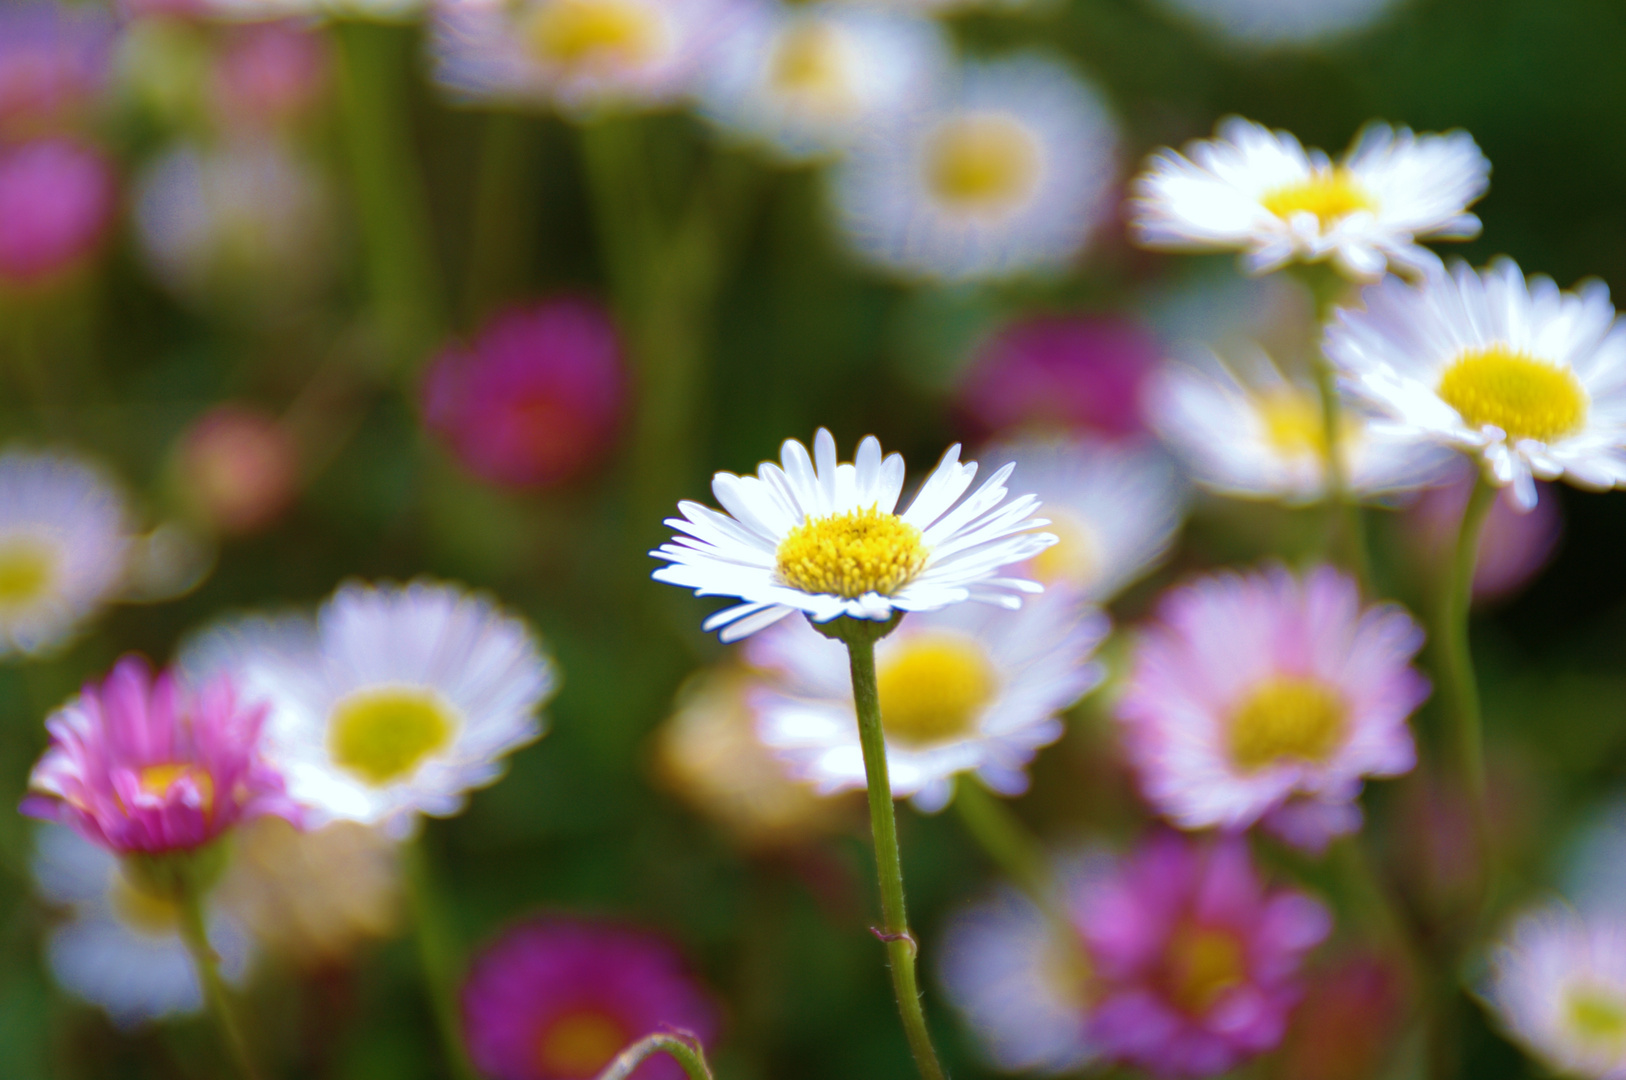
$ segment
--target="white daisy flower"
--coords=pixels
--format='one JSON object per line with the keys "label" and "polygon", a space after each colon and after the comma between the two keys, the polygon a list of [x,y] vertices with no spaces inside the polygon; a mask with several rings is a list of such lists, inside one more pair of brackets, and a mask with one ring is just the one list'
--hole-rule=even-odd
{"label": "white daisy flower", "polygon": [[1417,243],[1419,239],[1467,239],[1479,235],[1480,221],[1466,209],[1486,192],[1490,165],[1467,132],[1420,136],[1376,122],[1367,126],[1337,166],[1321,150],[1305,150],[1294,136],[1234,116],[1220,122],[1215,139],[1190,142],[1183,154],[1167,149],[1156,152],[1135,184],[1131,218],[1140,241],[1148,246],[1178,250],[1241,250],[1249,272],[1266,273],[1294,260],[1309,262],[1331,259],[1345,275],[1364,280],[1377,280],[1389,269],[1418,274],[1440,267],[1439,257]]}
{"label": "white daisy flower", "polygon": [[1038,583],[1001,576],[1001,568],[1028,559],[1058,541],[1053,534],[1032,532],[1047,522],[1029,516],[1040,504],[1031,494],[1004,502],[1013,463],[1001,468],[969,497],[961,500],[976,474],[977,464],[959,462],[960,445],[951,446],[905,512],[896,513],[906,469],[901,454],[885,456],[873,435],[861,441],[854,463],[837,463],[834,437],[822,427],[815,435],[813,457],[799,441],[788,438],[781,447],[781,464],[763,463],[754,477],[717,472],[711,487],[727,514],[688,500],[678,504],[683,517],[665,522],[682,534],[650,554],[671,564],[652,573],[656,580],[693,589],[697,595],[735,596],[745,602],[712,614],[702,626],[727,641],[739,640],[799,610],[818,623],[844,616],[886,621],[896,612],[932,610],[969,600],[1019,608],[1021,593],[1041,593]]}
{"label": "white daisy flower", "polygon": [[1583,488],[1603,491],[1626,483],[1626,329],[1618,322],[1603,282],[1586,281],[1573,293],[1562,292],[1544,275],[1526,280],[1514,262],[1502,258],[1480,273],[1461,264],[1413,286],[1393,279],[1363,292],[1364,311],[1342,310],[1326,335],[1325,352],[1341,373],[1343,389],[1381,415],[1390,430],[1423,443],[1452,447],[1479,458],[1497,486],[1512,486],[1515,504],[1526,511],[1536,504],[1535,480],[1565,479]]}
{"label": "white daisy flower", "polygon": [[346,584],[326,603],[315,618],[251,619],[212,630],[187,648],[181,662],[190,672],[231,672],[247,699],[262,699],[270,708],[263,735],[265,756],[284,773],[290,797],[314,810],[318,824],[335,818],[382,826],[396,837],[414,830],[418,813],[445,818],[463,810],[468,791],[494,783],[505,769],[504,755],[539,738],[545,727],[536,712],[555,689],[555,671],[527,626],[485,598],[452,586],[420,581],[403,586]]}
{"label": "white daisy flower", "polygon": [[702,76],[700,94],[703,112],[723,129],[766,144],[783,160],[802,161],[843,151],[869,129],[885,128],[929,102],[951,62],[947,33],[936,23],[909,15],[826,4],[763,7],[719,46]]}
{"label": "white daisy flower", "polygon": [[1159,0],[1163,7],[1186,17],[1206,31],[1215,32],[1226,42],[1246,47],[1265,48],[1299,46],[1323,42],[1367,28],[1378,22],[1397,6],[1397,0]]}
{"label": "white daisy flower", "polygon": [[[918,810],[935,813],[952,799],[956,774],[973,772],[994,791],[1014,796],[1027,790],[1026,766],[1038,749],[1059,739],[1065,727],[1057,715],[1102,681],[1104,670],[1089,659],[1109,629],[1109,621],[1068,589],[1053,589],[1019,611],[964,605],[912,617],[876,645],[876,666],[888,770],[894,797],[910,797]],[[748,650],[749,661],[778,678],[754,696],[760,740],[791,767],[793,773],[827,794],[867,786],[845,647],[797,619],[756,638]]]}
{"label": "white daisy flower", "polygon": [[1522,916],[1492,954],[1492,973],[1484,994],[1506,1030],[1556,1073],[1593,1080],[1623,1080],[1626,1076],[1626,919],[1618,912],[1583,916],[1561,903],[1555,902]]}
{"label": "white daisy flower", "polygon": [[61,643],[121,589],[125,579],[131,543],[128,512],[123,494],[99,468],[77,458],[55,453],[11,449],[0,454],[0,656],[17,653],[36,654]]}
{"label": "white daisy flower", "polygon": [[899,131],[870,139],[855,147],[833,180],[843,230],[858,253],[881,267],[908,277],[968,281],[1060,266],[1077,256],[1110,209],[1117,162],[1115,124],[1099,95],[1062,62],[1030,54],[963,66],[958,87]]}
{"label": "white daisy flower", "polygon": [[[1195,482],[1211,490],[1232,497],[1278,499],[1293,505],[1315,502],[1327,496],[1329,455],[1323,405],[1319,390],[1307,379],[1288,378],[1262,351],[1252,350],[1229,365],[1210,352],[1198,363],[1169,362],[1150,382],[1146,398],[1149,424],[1184,463]],[[1358,498],[1370,499],[1439,482],[1453,462],[1453,456],[1345,409],[1340,417],[1339,443],[1346,491]]]}
{"label": "white daisy flower", "polygon": [[[179,913],[173,902],[142,889],[127,876],[116,856],[64,826],[50,824],[37,830],[33,869],[37,891],[46,901],[67,907],[70,917],[49,931],[46,941],[47,960],[57,982],[75,995],[104,1008],[116,1024],[126,1028],[171,1015],[198,1012],[202,1006],[200,983],[179,929]],[[223,978],[238,984],[247,976],[252,951],[249,936],[210,898],[206,918],[208,939],[219,956]]]}
{"label": "white daisy flower", "polygon": [[1092,602],[1104,603],[1156,565],[1166,555],[1183,515],[1187,490],[1169,458],[1154,446],[1088,438],[1031,440],[1002,444],[988,455],[1013,461],[1044,507],[1049,530],[1060,542],[1038,554],[1025,569],[1042,584],[1073,589]]}

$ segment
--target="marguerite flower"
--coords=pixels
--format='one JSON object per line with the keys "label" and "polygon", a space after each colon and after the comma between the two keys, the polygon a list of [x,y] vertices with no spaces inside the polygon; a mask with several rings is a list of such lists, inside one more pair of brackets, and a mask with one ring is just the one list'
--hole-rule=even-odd
{"label": "marguerite flower", "polygon": [[780,464],[763,463],[754,477],[717,472],[712,488],[726,515],[687,500],[678,505],[683,517],[666,520],[682,534],[650,554],[669,563],[652,574],[656,580],[694,589],[697,595],[736,596],[744,602],[713,614],[702,626],[729,642],[743,638],[800,609],[818,623],[844,616],[884,621],[901,611],[928,611],[971,599],[1018,608],[1021,594],[1043,591],[1035,582],[1001,576],[1002,567],[1028,559],[1056,542],[1054,535],[1032,531],[1046,522],[1029,516],[1039,505],[1032,495],[1004,502],[1013,464],[1000,469],[967,499],[961,499],[976,473],[977,464],[959,462],[960,445],[951,447],[905,511],[895,512],[906,470],[900,454],[883,457],[878,439],[864,438],[853,463],[837,463],[834,437],[824,428],[815,435],[813,456],[796,440],[784,441]]}
{"label": "marguerite flower", "polygon": [[1394,279],[1363,292],[1363,311],[1341,310],[1325,341],[1326,355],[1339,369],[1345,391],[1379,413],[1390,428],[1419,442],[1453,447],[1482,460],[1486,474],[1499,486],[1512,486],[1515,503],[1526,510],[1536,503],[1535,479],[1564,479],[1583,488],[1603,490],[1626,484],[1626,338],[1603,282],[1585,281],[1576,293],[1561,292],[1548,277],[1525,278],[1514,262],[1502,258],[1480,273],[1462,264],[1412,286]]}
{"label": "marguerite flower", "polygon": [[1391,777],[1411,770],[1417,753],[1406,719],[1426,698],[1429,684],[1408,664],[1423,642],[1423,632],[1403,610],[1389,604],[1362,609],[1358,586],[1338,571],[1323,567],[1300,579],[1279,568],[1245,576],[1222,573],[1169,593],[1136,649],[1132,673],[1117,710],[1127,752],[1145,795],[1154,807],[1184,828],[1244,829],[1260,821],[1288,842],[1311,851],[1323,850],[1332,837],[1358,830],[1363,817],[1357,801],[1365,776]]}
{"label": "marguerite flower", "polygon": [[1557,902],[1523,915],[1493,952],[1491,976],[1484,995],[1508,1032],[1556,1073],[1593,1080],[1621,1080],[1626,1077],[1626,920],[1616,911],[1581,915]]}
{"label": "marguerite flower", "polygon": [[[909,797],[924,813],[939,810],[952,798],[956,774],[972,771],[994,791],[1014,796],[1028,789],[1026,766],[1038,749],[1059,739],[1064,729],[1058,715],[1101,681],[1104,671],[1088,659],[1109,630],[1107,618],[1086,607],[1074,591],[1059,587],[1017,612],[982,606],[958,606],[910,618],[876,645],[876,669],[891,788],[895,797]],[[845,647],[797,619],[755,639],[748,655],[752,663],[779,677],[756,695],[759,737],[799,775],[827,793],[867,786]]]}
{"label": "marguerite flower", "polygon": [[302,618],[247,620],[209,632],[187,650],[186,663],[196,671],[229,670],[249,699],[267,706],[266,753],[285,773],[290,794],[322,820],[343,819],[384,826],[397,836],[412,831],[417,813],[446,817],[462,811],[468,791],[494,783],[505,769],[504,755],[539,738],[545,728],[536,713],[555,688],[554,670],[527,626],[483,597],[452,586],[420,581],[406,586],[346,584],[321,608],[314,623]]}
{"label": "marguerite flower", "polygon": [[859,254],[884,268],[913,278],[958,280],[996,277],[1061,266],[1078,254],[1108,211],[1116,166],[1116,125],[1095,91],[1060,61],[1030,54],[963,65],[958,86],[898,131],[881,133],[857,146],[835,176],[835,196],[843,229]]}
{"label": "marguerite flower", "polygon": [[1136,184],[1132,218],[1140,240],[1148,246],[1181,250],[1240,250],[1251,273],[1269,272],[1293,260],[1312,262],[1330,259],[1349,277],[1379,279],[1387,268],[1416,274],[1438,268],[1439,258],[1416,242],[1421,239],[1469,239],[1479,234],[1481,222],[1466,209],[1486,192],[1489,165],[1467,132],[1420,136],[1379,123],[1369,124],[1337,166],[1321,150],[1306,151],[1293,136],[1233,116],[1220,123],[1215,139],[1194,141],[1180,154],[1166,148],[1154,154]]}
{"label": "marguerite flower", "polygon": [[[1151,380],[1145,399],[1149,420],[1157,434],[1176,452],[1197,484],[1230,497],[1278,499],[1291,504],[1313,503],[1328,495],[1328,439],[1321,396],[1310,380],[1287,377],[1263,352],[1255,351],[1229,365],[1211,354],[1198,363],[1171,362]],[[1346,493],[1367,500],[1441,481],[1454,456],[1344,409],[1339,417],[1339,444]]]}

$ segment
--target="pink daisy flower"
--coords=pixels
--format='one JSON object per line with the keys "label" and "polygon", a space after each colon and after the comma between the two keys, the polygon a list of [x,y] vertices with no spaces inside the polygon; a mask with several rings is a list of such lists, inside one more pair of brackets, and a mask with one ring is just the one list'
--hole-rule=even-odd
{"label": "pink daisy flower", "polygon": [[1228,573],[1206,578],[1168,594],[1137,649],[1130,682],[1116,713],[1145,798],[1180,827],[1243,829],[1260,822],[1286,842],[1317,853],[1334,837],[1358,830],[1363,816],[1356,801],[1366,776],[1389,777],[1412,769],[1417,752],[1406,720],[1430,692],[1426,679],[1409,665],[1424,640],[1422,631],[1405,611],[1389,604],[1363,608],[1355,581],[1330,568],[1318,568],[1300,579],[1279,567],[1244,576]]}
{"label": "pink daisy flower", "polygon": [[1332,921],[1324,905],[1296,890],[1267,890],[1256,873],[1244,841],[1235,836],[1202,846],[1174,833],[1163,833],[1123,860],[1114,872],[1095,881],[1075,905],[1075,916],[1091,960],[1095,1004],[1089,1023],[1091,1037],[1105,1056],[1164,1077],[1203,1077],[1219,1074],[1281,1043],[1301,991],[1298,976],[1305,955],[1328,935]]}
{"label": "pink daisy flower", "polygon": [[0,291],[45,287],[89,262],[103,242],[115,215],[116,183],[110,163],[101,152],[81,141],[66,137],[47,137],[10,147],[0,147]]}
{"label": "pink daisy flower", "polygon": [[285,794],[281,775],[260,758],[258,746],[265,708],[243,705],[229,681],[215,680],[197,691],[168,670],[155,676],[145,658],[132,654],[121,659],[100,686],[92,683],[46,721],[52,742],[30,775],[29,794],[19,808],[26,815],[69,825],[88,839],[115,852],[157,854],[196,849],[243,821],[270,813],[300,824],[301,811]]}
{"label": "pink daisy flower", "polygon": [[[703,989],[688,973],[678,952],[659,936],[618,925],[559,917],[540,917],[511,928],[475,959],[461,995],[466,1042],[475,1068],[496,1080],[587,1080],[598,1075],[623,1048],[647,1034],[669,1030],[686,1032],[708,1045],[718,1030],[717,1010]],[[683,1072],[674,1061],[657,1054],[632,1073],[632,1080],[682,1080]]]}

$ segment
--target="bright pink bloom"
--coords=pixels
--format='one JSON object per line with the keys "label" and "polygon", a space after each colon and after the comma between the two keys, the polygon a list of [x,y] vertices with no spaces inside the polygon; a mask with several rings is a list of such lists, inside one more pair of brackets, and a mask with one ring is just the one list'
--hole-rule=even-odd
{"label": "bright pink bloom", "polygon": [[189,499],[209,522],[226,533],[249,534],[269,525],[289,507],[298,490],[299,450],[291,435],[276,419],[248,406],[228,404],[214,407],[197,420],[184,435],[181,450],[181,467]]}
{"label": "bright pink bloom", "polygon": [[72,121],[102,89],[107,79],[113,35],[113,21],[97,5],[44,2],[0,3],[0,136],[15,138],[54,129]]}
{"label": "bright pink bloom", "polygon": [[[1564,525],[1555,483],[1536,482],[1537,502],[1528,513],[1522,513],[1512,503],[1511,488],[1502,490],[1490,512],[1482,531],[1472,589],[1475,602],[1492,602],[1515,595],[1544,569],[1557,549]],[[1452,551],[1474,477],[1472,470],[1465,470],[1451,485],[1425,490],[1407,514],[1408,524],[1429,573],[1439,572]]]}
{"label": "bright pink bloom", "polygon": [[1332,920],[1324,905],[1301,893],[1286,889],[1267,890],[1257,875],[1244,841],[1232,836],[1204,846],[1172,833],[1161,833],[1087,889],[1074,911],[1092,963],[1096,1001],[1089,1028],[1103,1055],[1163,1077],[1204,1077],[1216,1075],[1278,1045],[1286,1032],[1289,1014],[1301,994],[1299,974],[1305,955],[1329,934]]}
{"label": "bright pink bloom", "polygon": [[115,852],[157,854],[194,849],[213,840],[240,822],[270,813],[300,823],[300,809],[286,797],[281,775],[259,757],[259,736],[266,709],[242,704],[229,681],[220,679],[196,691],[169,670],[155,676],[145,658],[132,654],[121,659],[101,685],[91,684],[46,721],[52,742],[30,775],[30,793],[20,806],[24,815],[67,824],[92,841]]}
{"label": "bright pink bloom", "polygon": [[422,407],[428,426],[441,435],[468,470],[493,483],[515,487],[545,486],[564,482],[582,473],[607,450],[621,427],[627,382],[619,339],[607,314],[595,303],[581,298],[563,298],[497,316],[467,348],[449,348],[430,367],[423,386]]}
{"label": "bright pink bloom", "polygon": [[1147,330],[1127,320],[1113,317],[1039,316],[1009,324],[987,342],[960,384],[959,407],[981,434],[1029,428],[1095,433],[1116,437],[1144,432],[1139,403],[1143,383],[1162,357],[1160,344]]}
{"label": "bright pink bloom", "polygon": [[116,188],[110,165],[101,153],[85,144],[66,138],[47,138],[0,150],[0,286],[24,287],[43,284],[77,267],[95,252],[112,221]]}
{"label": "bright pink bloom", "polygon": [[[587,1080],[598,1075],[624,1047],[657,1030],[685,1032],[709,1045],[719,1027],[716,1008],[687,970],[677,951],[661,937],[619,925],[559,917],[541,917],[514,926],[475,959],[461,996],[466,1043],[477,1070],[497,1080]],[[681,1067],[664,1055],[656,1055],[632,1074],[634,1080],[682,1080]]]}
{"label": "bright pink bloom", "polygon": [[293,22],[272,22],[233,27],[225,38],[215,62],[213,82],[215,104],[228,123],[256,126],[273,126],[291,121],[312,108],[327,87],[330,60],[324,37],[315,30]]}

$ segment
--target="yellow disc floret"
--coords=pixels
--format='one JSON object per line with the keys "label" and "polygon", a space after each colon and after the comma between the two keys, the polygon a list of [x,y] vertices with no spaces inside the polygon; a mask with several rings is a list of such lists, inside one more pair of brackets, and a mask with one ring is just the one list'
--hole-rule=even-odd
{"label": "yellow disc floret", "polygon": [[595,1009],[582,1009],[564,1014],[543,1028],[536,1045],[536,1059],[539,1075],[562,1080],[573,1078],[588,1080],[601,1072],[633,1036],[614,1017]]}
{"label": "yellow disc floret", "polygon": [[1626,1046],[1626,997],[1619,993],[1593,988],[1578,988],[1567,995],[1567,1013],[1571,1027],[1582,1040],[1593,1045]]}
{"label": "yellow disc floret", "polygon": [[874,507],[809,518],[789,532],[779,544],[776,554],[777,577],[781,583],[804,592],[855,598],[871,592],[890,597],[922,571],[928,555],[919,530],[895,515]]}
{"label": "yellow disc floret", "polygon": [[769,82],[777,91],[803,104],[832,112],[842,110],[851,104],[852,91],[847,52],[841,35],[835,28],[821,22],[809,20],[786,30],[775,44],[769,66]]}
{"label": "yellow disc floret", "polygon": [[410,686],[362,689],[341,700],[332,712],[329,735],[329,751],[335,763],[377,788],[413,774],[426,758],[448,745],[457,725],[451,708],[432,692]]}
{"label": "yellow disc floret", "polygon": [[1165,958],[1164,979],[1169,998],[1181,1009],[1192,1016],[1203,1016],[1228,991],[1244,982],[1248,975],[1246,953],[1236,935],[1226,930],[1187,925],[1172,935]]}
{"label": "yellow disc floret", "polygon": [[1293,390],[1280,390],[1261,395],[1256,400],[1257,413],[1264,429],[1265,438],[1272,449],[1282,456],[1290,458],[1310,457],[1323,462],[1327,456],[1326,424],[1320,403],[1307,394]]}
{"label": "yellow disc floret", "polygon": [[1052,521],[1046,529],[1058,537],[1058,542],[1040,552],[1031,562],[1033,575],[1045,584],[1065,582],[1081,588],[1097,582],[1103,565],[1101,545],[1094,529],[1080,517],[1058,508],[1047,506],[1045,511]]}
{"label": "yellow disc floret", "polygon": [[1346,168],[1316,170],[1309,178],[1267,191],[1259,200],[1266,210],[1285,221],[1297,214],[1307,212],[1315,216],[1323,229],[1357,211],[1376,211],[1377,202]]}
{"label": "yellow disc floret", "polygon": [[1437,390],[1440,397],[1460,414],[1466,424],[1476,429],[1488,424],[1500,428],[1510,440],[1531,439],[1550,442],[1578,432],[1585,424],[1589,403],[1588,395],[1572,370],[1502,346],[1466,350],[1445,370]]}
{"label": "yellow disc floret", "polygon": [[1026,202],[1037,186],[1041,169],[1041,149],[1033,134],[1013,116],[1001,112],[981,111],[965,114],[942,124],[929,140],[925,160],[926,178],[931,191],[942,201],[962,210],[989,213],[1005,212]]}
{"label": "yellow disc floret", "polygon": [[138,775],[138,785],[144,793],[160,799],[167,797],[171,788],[183,778],[191,780],[200,795],[205,810],[212,810],[215,793],[213,778],[204,770],[187,764],[169,763],[148,766],[141,769]]}
{"label": "yellow disc floret", "polygon": [[527,37],[533,51],[543,60],[569,67],[603,64],[639,64],[647,61],[658,52],[660,41],[659,15],[649,4],[631,0],[552,0],[540,8],[530,20]]}
{"label": "yellow disc floret", "polygon": [[42,540],[27,536],[15,536],[0,541],[0,611],[19,609],[33,605],[48,593],[57,574],[58,559],[54,550]]}
{"label": "yellow disc floret", "polygon": [[1326,762],[1345,740],[1347,725],[1347,709],[1339,692],[1319,680],[1289,676],[1266,679],[1253,689],[1231,716],[1227,735],[1232,763],[1242,772],[1251,772],[1285,760],[1320,764]]}
{"label": "yellow disc floret", "polygon": [[975,731],[980,713],[997,692],[997,677],[983,649],[971,639],[951,634],[923,634],[901,644],[880,668],[877,676],[883,727],[889,738],[906,745],[921,746],[950,742]]}

